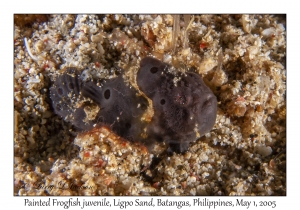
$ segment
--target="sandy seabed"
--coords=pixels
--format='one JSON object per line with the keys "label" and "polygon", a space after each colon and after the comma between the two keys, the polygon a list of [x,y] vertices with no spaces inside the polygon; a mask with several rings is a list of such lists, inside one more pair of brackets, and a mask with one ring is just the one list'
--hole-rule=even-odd
{"label": "sandy seabed", "polygon": [[[15,16],[14,29],[14,195],[286,195],[286,16],[280,15],[41,15]],[[134,87],[136,74],[141,58],[150,55],[172,65],[182,72],[192,68],[203,77],[204,82],[212,89],[218,100],[218,108],[217,119],[212,131],[190,145],[189,150],[183,154],[167,154],[163,145],[159,145],[150,154],[145,147],[125,141],[105,127],[98,127],[88,132],[78,132],[73,126],[54,114],[49,95],[49,88],[57,76],[61,75],[66,67],[75,67],[89,78],[114,78],[117,66],[125,69],[125,77]],[[27,39],[27,48],[23,38]]]}

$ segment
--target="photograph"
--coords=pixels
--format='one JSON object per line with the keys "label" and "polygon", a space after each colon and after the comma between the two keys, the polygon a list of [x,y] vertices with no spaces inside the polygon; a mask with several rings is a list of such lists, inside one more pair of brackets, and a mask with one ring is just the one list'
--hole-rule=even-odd
{"label": "photograph", "polygon": [[[34,196],[23,201],[22,205],[32,206],[39,196],[282,196],[287,196],[286,137],[286,68],[287,32],[286,13],[264,14],[255,13],[243,14],[84,14],[32,14],[13,13],[13,92],[14,96],[13,131],[13,196]],[[176,201],[177,197],[156,201],[155,206],[191,206],[204,201],[202,197],[192,197],[194,203],[187,201]],[[135,200],[138,206],[146,206],[145,201]],[[119,197],[114,200],[114,206],[124,204],[118,202]]]}

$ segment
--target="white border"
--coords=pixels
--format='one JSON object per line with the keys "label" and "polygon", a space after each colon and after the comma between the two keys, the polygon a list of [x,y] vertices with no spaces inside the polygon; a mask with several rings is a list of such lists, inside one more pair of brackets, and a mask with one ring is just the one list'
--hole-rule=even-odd
{"label": "white border", "polygon": [[[245,199],[253,201],[258,200],[276,200],[278,203],[276,209],[284,209],[287,207],[298,207],[299,197],[299,183],[297,179],[299,174],[299,160],[296,154],[299,154],[298,147],[300,140],[297,133],[299,114],[299,83],[300,73],[298,61],[299,59],[299,23],[298,6],[295,1],[259,0],[243,1],[239,0],[223,1],[225,0],[202,1],[198,0],[190,1],[186,0],[182,1],[164,1],[160,0],[142,1],[125,0],[121,1],[82,1],[74,0],[70,1],[56,0],[47,1],[35,0],[24,1],[24,0],[13,1],[3,1],[1,4],[1,28],[0,39],[1,45],[0,56],[2,65],[0,69],[1,75],[1,96],[3,97],[1,101],[1,132],[5,133],[1,137],[1,182],[0,187],[1,199],[0,204],[2,209],[24,209],[24,197],[14,197],[12,183],[13,177],[13,99],[13,13],[20,13],[107,13],[171,13],[210,13],[214,14],[223,13],[262,13],[266,14],[277,13],[287,13],[287,119],[287,197],[245,197]],[[221,197],[225,200],[235,200],[237,197]],[[209,198],[220,199],[217,197],[211,197]]]}

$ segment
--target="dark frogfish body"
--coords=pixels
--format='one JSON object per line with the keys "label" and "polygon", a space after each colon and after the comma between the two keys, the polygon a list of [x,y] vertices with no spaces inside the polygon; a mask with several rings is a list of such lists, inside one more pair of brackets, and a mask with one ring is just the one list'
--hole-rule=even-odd
{"label": "dark frogfish body", "polygon": [[137,75],[137,82],[140,89],[153,101],[154,115],[153,119],[148,127],[149,137],[155,139],[166,142],[172,151],[183,152],[187,150],[190,142],[195,141],[195,140],[211,130],[216,120],[217,106],[217,100],[213,93],[205,84],[199,74],[189,72],[184,75],[183,73],[174,74],[169,72],[169,65],[151,57],[146,57],[141,62],[139,71]]}
{"label": "dark frogfish body", "polygon": [[[200,75],[192,72],[175,74],[170,72],[171,66],[156,59],[151,57],[147,57],[142,59],[139,70],[137,74],[137,84],[139,88],[148,98],[152,100],[154,114],[151,121],[147,123],[141,120],[145,111],[149,105],[147,99],[139,94],[136,90],[125,83],[121,73],[115,78],[107,80],[83,82],[80,78],[79,73],[75,68],[69,68],[60,76],[56,80],[50,90],[50,94],[55,112],[66,120],[74,125],[81,130],[88,130],[97,125],[102,125],[109,126],[112,130],[120,136],[131,141],[141,142],[150,148],[156,142],[165,142],[169,147],[169,151],[181,153],[187,150],[190,142],[192,142],[211,130],[216,120],[217,106],[217,100],[213,93],[205,84]],[[146,131],[146,135],[140,135]]]}

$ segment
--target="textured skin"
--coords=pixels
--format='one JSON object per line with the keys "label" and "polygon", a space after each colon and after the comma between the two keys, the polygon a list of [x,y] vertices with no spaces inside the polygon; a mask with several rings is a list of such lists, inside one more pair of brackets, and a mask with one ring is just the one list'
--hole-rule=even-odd
{"label": "textured skin", "polygon": [[[216,120],[217,104],[216,98],[212,92],[204,83],[200,75],[190,72],[185,75],[179,73],[175,75],[169,72],[169,65],[151,57],[147,57],[141,60],[140,68],[137,74],[137,83],[141,91],[152,100],[154,112],[151,122],[147,123],[140,121],[149,103],[144,97],[138,95],[136,90],[125,83],[121,74],[115,78],[108,80],[100,80],[100,87],[94,81],[84,82],[80,80],[79,72],[74,68],[68,68],[65,73],[58,77],[50,89],[50,94],[55,113],[74,125],[81,130],[90,130],[96,125],[104,125],[108,126],[117,134],[122,137],[132,141],[140,141],[149,148],[153,146],[155,142],[165,142],[169,147],[169,151],[181,153],[187,150],[190,142],[194,141],[211,130]],[[91,103],[96,104],[100,109],[94,119],[90,120],[86,120],[86,115],[85,110]],[[141,137],[142,132],[146,130],[146,138]]]}
{"label": "textured skin", "polygon": [[67,68],[64,74],[58,77],[50,89],[50,96],[52,101],[52,105],[55,113],[62,117],[67,121],[70,122],[77,127],[83,130],[90,130],[93,126],[93,122],[83,122],[83,120],[86,116],[84,109],[84,105],[78,106],[77,102],[81,100],[80,94],[81,88],[81,84],[79,80],[79,76],[78,71],[74,68]]}
{"label": "textured skin", "polygon": [[[137,95],[137,90],[126,85],[121,75],[115,78],[108,80],[100,80],[101,87],[97,86],[95,82],[90,81],[85,83],[80,81],[79,72],[73,68],[68,68],[62,75],[57,78],[50,90],[50,94],[55,113],[61,116],[67,121],[71,123],[81,130],[89,130],[98,124],[108,125],[114,132],[121,136],[130,140],[138,139],[140,133],[143,125],[139,121],[148,104],[147,100],[143,97]],[[101,108],[94,120],[84,121],[86,114],[83,109],[90,104],[83,101],[83,97],[89,98]]]}
{"label": "textured skin", "polygon": [[[141,96],[137,96],[137,91],[125,84],[121,74],[117,77],[109,80],[104,80],[101,82],[103,86],[100,88],[94,82],[90,82],[83,84],[82,89],[82,95],[90,98],[96,102],[100,107],[100,111],[98,115],[99,122],[111,126],[112,130],[121,136],[132,141],[137,139],[140,132],[141,134],[141,124],[139,121],[146,108],[148,104],[147,100]],[[139,109],[138,104],[140,104]]]}
{"label": "textured skin", "polygon": [[147,128],[149,137],[157,140],[166,142],[170,147],[170,151],[181,152],[185,152],[188,148],[190,142],[195,140],[211,130],[216,120],[217,106],[217,100],[213,93],[204,83],[200,75],[190,72],[185,75],[181,74],[176,75],[179,79],[175,84],[174,81],[175,76],[167,71],[170,67],[169,65],[151,57],[146,57],[141,61],[140,68],[137,75],[137,82],[140,89],[152,100],[155,113],[152,121]]}

